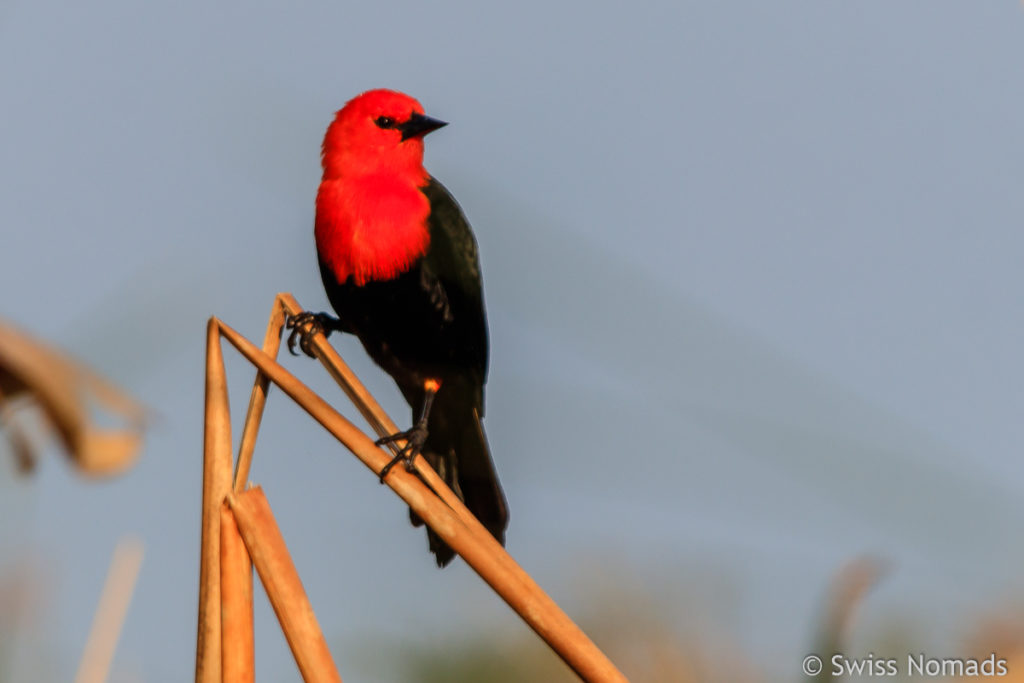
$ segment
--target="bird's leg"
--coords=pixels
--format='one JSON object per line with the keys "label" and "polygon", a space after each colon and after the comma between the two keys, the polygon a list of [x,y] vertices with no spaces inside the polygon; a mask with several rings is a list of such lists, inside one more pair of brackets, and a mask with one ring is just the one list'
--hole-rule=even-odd
{"label": "bird's leg", "polygon": [[[320,332],[327,336],[334,330],[343,328],[340,320],[323,312],[317,313],[305,311],[296,315],[288,316],[285,327],[292,330],[287,341],[287,345],[292,355],[298,355],[295,349],[296,341],[303,353],[310,357],[315,357],[312,347],[312,337],[316,332]],[[309,329],[304,328],[308,323]]]}
{"label": "bird's leg", "polygon": [[378,446],[389,444],[403,439],[406,443],[385,467],[380,471],[380,480],[383,484],[385,477],[398,462],[404,461],[407,471],[414,472],[413,459],[420,453],[428,435],[427,425],[434,398],[441,385],[439,381],[433,379],[429,379],[424,382],[425,398],[419,419],[411,429],[384,437],[375,442]]}

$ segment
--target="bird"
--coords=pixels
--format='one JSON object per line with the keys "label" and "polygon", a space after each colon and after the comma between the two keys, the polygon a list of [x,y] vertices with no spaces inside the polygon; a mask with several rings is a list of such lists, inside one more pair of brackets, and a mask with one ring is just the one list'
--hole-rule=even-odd
{"label": "bird", "polygon": [[[463,211],[450,192],[423,167],[424,136],[448,124],[428,116],[420,103],[409,95],[389,89],[373,89],[353,97],[336,114],[326,131],[321,152],[323,175],[317,192],[314,234],[321,278],[329,301],[338,317],[306,311],[289,319],[289,347],[294,354],[295,341],[310,356],[309,340],[316,329],[327,334],[334,330],[356,335],[371,359],[393,378],[412,411],[413,428],[381,439],[377,445],[406,439],[406,445],[380,473],[382,483],[392,467],[403,459],[408,467],[419,452],[503,546],[508,522],[508,508],[482,424],[488,364],[488,334],[477,242]],[[454,557],[452,549],[427,527],[428,545],[439,567],[445,567]],[[411,522],[418,527],[423,521],[410,509]]]}

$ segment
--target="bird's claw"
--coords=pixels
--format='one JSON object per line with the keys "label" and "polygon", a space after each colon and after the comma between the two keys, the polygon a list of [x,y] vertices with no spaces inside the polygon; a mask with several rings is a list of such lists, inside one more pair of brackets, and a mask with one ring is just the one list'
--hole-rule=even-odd
{"label": "bird's claw", "polygon": [[322,333],[327,337],[330,333],[334,319],[326,313],[316,313],[305,311],[296,315],[288,316],[285,327],[292,330],[287,341],[287,345],[291,354],[297,356],[298,354],[295,349],[297,343],[302,352],[309,357],[315,357],[312,344],[312,339],[317,332]]}
{"label": "bird's claw", "polygon": [[376,441],[374,445],[381,446],[404,440],[406,443],[380,472],[380,483],[383,484],[386,477],[393,467],[400,462],[404,462],[407,471],[415,472],[414,461],[416,456],[420,454],[428,434],[426,424],[419,421],[414,427],[408,430],[383,437]]}

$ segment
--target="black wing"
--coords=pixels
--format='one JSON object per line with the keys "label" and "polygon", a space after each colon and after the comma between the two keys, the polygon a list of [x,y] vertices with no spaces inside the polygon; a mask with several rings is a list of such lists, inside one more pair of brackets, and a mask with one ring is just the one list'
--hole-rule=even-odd
{"label": "black wing", "polygon": [[[486,380],[488,361],[488,336],[477,245],[470,227],[459,205],[442,184],[432,178],[422,190],[430,202],[431,208],[429,223],[430,247],[420,266],[423,284],[431,293],[431,299],[444,319],[454,351],[458,354],[458,363],[463,371],[468,371],[481,388]],[[479,408],[482,415],[483,404],[481,396]]]}

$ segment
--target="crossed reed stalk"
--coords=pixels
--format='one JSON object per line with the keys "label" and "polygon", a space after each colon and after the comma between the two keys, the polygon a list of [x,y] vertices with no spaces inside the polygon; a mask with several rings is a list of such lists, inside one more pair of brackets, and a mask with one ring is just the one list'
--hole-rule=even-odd
{"label": "crossed reed stalk", "polygon": [[[256,569],[305,681],[342,681],[262,489],[247,485],[252,456],[270,384],[274,383],[377,475],[393,456],[275,361],[285,320],[303,310],[290,294],[278,294],[273,306],[261,349],[215,317],[210,319],[207,330],[206,392],[200,581],[196,666],[196,683],[254,681],[253,593],[252,566]],[[473,569],[585,682],[626,682],[625,676],[514,560],[420,456],[415,457],[413,473],[400,466],[392,469],[384,482]],[[400,431],[324,337],[319,332],[311,337],[314,353],[379,437]],[[231,431],[226,378],[221,347],[222,336],[257,369],[232,477]]]}

